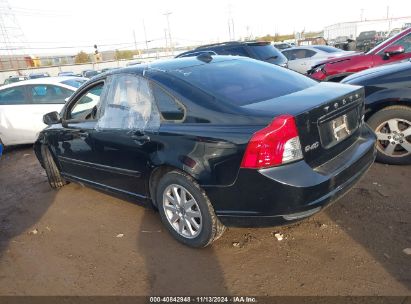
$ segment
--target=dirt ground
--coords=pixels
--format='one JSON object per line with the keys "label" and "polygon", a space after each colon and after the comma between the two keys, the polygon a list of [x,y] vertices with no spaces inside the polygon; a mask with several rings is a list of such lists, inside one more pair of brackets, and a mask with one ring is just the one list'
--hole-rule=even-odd
{"label": "dirt ground", "polygon": [[[7,151],[0,161],[0,295],[402,295],[411,295],[411,257],[403,250],[411,247],[411,166],[391,166],[375,164],[360,183],[347,195],[324,211],[302,222],[290,226],[254,229],[231,228],[211,247],[199,250],[191,249],[177,243],[165,230],[155,212],[77,184],[72,183],[57,191],[50,189],[44,172],[37,161],[30,146]],[[285,238],[281,241],[277,240],[274,233],[281,233]]]}

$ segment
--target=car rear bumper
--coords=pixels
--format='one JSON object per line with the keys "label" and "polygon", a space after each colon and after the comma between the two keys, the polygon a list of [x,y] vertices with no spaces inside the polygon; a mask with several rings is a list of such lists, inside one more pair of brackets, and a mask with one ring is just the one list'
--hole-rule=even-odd
{"label": "car rear bumper", "polygon": [[282,166],[259,170],[240,169],[237,180],[233,185],[226,187],[203,187],[212,202],[217,215],[223,224],[230,226],[270,226],[288,223],[307,217],[319,211],[348,192],[370,167],[376,157],[375,144],[376,137],[373,132],[364,124],[361,129],[361,134],[357,141],[341,154],[321,166],[314,168],[310,167],[305,161],[301,161]]}

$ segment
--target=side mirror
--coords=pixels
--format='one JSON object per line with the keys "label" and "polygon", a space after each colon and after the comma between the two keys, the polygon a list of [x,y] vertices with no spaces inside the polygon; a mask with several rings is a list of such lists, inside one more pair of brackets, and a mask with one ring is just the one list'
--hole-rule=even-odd
{"label": "side mirror", "polygon": [[385,50],[384,48],[384,54],[388,57],[394,55],[400,54],[405,52],[405,50],[403,46],[401,45],[390,45],[392,46],[388,46]]}
{"label": "side mirror", "polygon": [[48,113],[43,116],[43,120],[44,124],[49,125],[56,124],[61,122],[61,118],[58,112],[55,111],[53,112]]}

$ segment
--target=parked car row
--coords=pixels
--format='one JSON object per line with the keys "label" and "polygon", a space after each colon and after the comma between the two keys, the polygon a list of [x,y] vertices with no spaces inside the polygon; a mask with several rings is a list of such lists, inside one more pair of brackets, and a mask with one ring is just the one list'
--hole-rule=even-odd
{"label": "parked car row", "polygon": [[[104,68],[101,70],[93,70],[89,69],[85,70],[78,74],[75,73],[71,71],[63,71],[59,72],[57,76],[71,76],[78,77],[91,78],[101,73],[103,73],[117,68]],[[50,74],[46,72],[47,73],[32,73],[27,76],[22,75],[14,76],[9,76],[9,78],[5,79],[3,85],[5,85],[17,82],[26,80],[31,79],[43,78],[50,77]]]}

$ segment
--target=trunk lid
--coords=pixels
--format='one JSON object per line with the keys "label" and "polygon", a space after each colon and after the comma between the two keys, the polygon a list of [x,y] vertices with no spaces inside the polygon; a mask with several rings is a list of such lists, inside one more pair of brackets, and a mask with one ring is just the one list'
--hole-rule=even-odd
{"label": "trunk lid", "polygon": [[297,126],[303,154],[305,160],[310,166],[315,167],[322,165],[342,152],[354,143],[359,138],[359,127],[362,123],[362,119],[364,112],[364,95],[363,88],[356,86],[345,85],[334,83],[319,83],[319,84],[304,90],[276,98],[243,106],[243,108],[256,115],[269,115],[271,119],[282,114],[289,114],[294,116]]}

